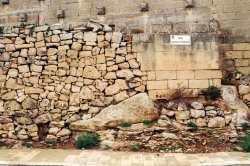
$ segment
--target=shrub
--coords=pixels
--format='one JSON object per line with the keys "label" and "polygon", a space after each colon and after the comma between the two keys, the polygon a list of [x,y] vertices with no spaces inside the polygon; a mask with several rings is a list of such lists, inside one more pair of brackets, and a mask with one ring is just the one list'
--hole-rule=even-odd
{"label": "shrub", "polygon": [[21,146],[28,148],[32,147],[31,146],[31,144],[29,142],[25,141],[24,140],[21,144]]}
{"label": "shrub", "polygon": [[192,128],[194,130],[198,130],[198,126],[194,123],[193,122],[189,122],[188,121],[187,126]]}
{"label": "shrub", "polygon": [[202,91],[202,95],[204,95],[206,100],[210,100],[214,101],[218,99],[221,95],[220,93],[220,89],[215,86],[208,86],[210,87],[206,90],[202,90],[201,93]]}
{"label": "shrub", "polygon": [[49,145],[55,146],[56,144],[57,143],[53,140],[46,140],[46,144]]}
{"label": "shrub", "polygon": [[245,152],[250,152],[250,134],[247,134],[247,135],[240,137],[237,138],[238,141],[238,145],[243,148]]}
{"label": "shrub", "polygon": [[245,123],[241,124],[241,126],[243,130],[243,131],[247,131],[248,127],[249,129],[249,124],[248,123]]}
{"label": "shrub", "polygon": [[142,123],[146,125],[148,125],[152,123],[152,121],[150,120],[143,120]]}
{"label": "shrub", "polygon": [[0,147],[2,147],[6,145],[5,142],[1,141],[0,142]]}
{"label": "shrub", "polygon": [[76,147],[79,149],[86,148],[86,149],[91,148],[98,145],[99,143],[99,139],[97,135],[92,133],[85,133],[77,137],[76,143]]}
{"label": "shrub", "polygon": [[123,122],[125,123],[121,124],[121,127],[130,127],[131,125],[131,123],[127,122]]}
{"label": "shrub", "polygon": [[135,143],[131,145],[131,150],[134,151],[139,151],[140,149],[140,147],[138,143]]}
{"label": "shrub", "polygon": [[11,133],[13,134],[11,135],[17,136],[18,134],[18,132],[16,131]]}

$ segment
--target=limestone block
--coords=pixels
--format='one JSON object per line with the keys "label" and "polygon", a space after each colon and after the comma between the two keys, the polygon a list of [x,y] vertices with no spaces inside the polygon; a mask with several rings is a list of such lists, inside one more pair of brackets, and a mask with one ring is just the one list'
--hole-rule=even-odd
{"label": "limestone block", "polygon": [[116,73],[114,72],[109,72],[103,77],[108,80],[111,79],[116,79],[117,77],[116,78]]}
{"label": "limestone block", "polygon": [[80,92],[80,97],[81,99],[90,100],[94,100],[95,98],[94,92],[89,88],[87,87],[82,87],[82,88]]}
{"label": "limestone block", "polygon": [[84,34],[81,32],[79,32],[75,34],[74,37],[75,38],[79,40],[85,39],[84,38]]}
{"label": "limestone block", "polygon": [[31,124],[33,125],[27,125],[27,128],[28,132],[34,132],[38,131],[38,128],[36,124]]}
{"label": "limestone block", "polygon": [[46,56],[47,54],[47,48],[45,47],[39,47],[41,48],[37,48],[37,55],[42,56]]}
{"label": "limestone block", "polygon": [[115,60],[116,58],[116,63],[120,63],[125,62],[126,58],[123,56],[116,56]]}
{"label": "limestone block", "polygon": [[52,35],[51,38],[51,42],[54,43],[59,43],[61,41],[59,36],[57,35]]}
{"label": "limestone block", "polygon": [[[165,80],[176,79],[177,78],[176,73],[176,71],[156,71],[155,74],[155,79],[158,80]],[[154,78],[153,76],[152,78]]]}
{"label": "limestone block", "polygon": [[105,90],[105,94],[108,95],[112,95],[116,94],[120,92],[120,86],[117,84],[112,85],[108,86]]}
{"label": "limestone block", "polygon": [[207,127],[207,120],[204,118],[199,118],[195,120],[195,124],[199,127]]}
{"label": "limestone block", "polygon": [[44,68],[42,66],[38,66],[34,64],[31,64],[30,68],[32,72],[37,72],[38,73],[42,72],[42,68]]}
{"label": "limestone block", "polygon": [[225,119],[222,117],[213,117],[215,118],[211,118],[208,124],[208,127],[215,128],[220,128],[225,126]]}
{"label": "limestone block", "polygon": [[95,87],[102,92],[108,85],[108,83],[100,80],[96,80],[95,83]]}
{"label": "limestone block", "polygon": [[222,78],[222,72],[219,70],[196,70],[195,73],[195,79],[205,79],[218,78]]}
{"label": "limestone block", "polygon": [[97,79],[101,77],[101,74],[95,67],[91,66],[86,66],[84,69],[83,73],[83,77],[91,79]]}
{"label": "limestone block", "polygon": [[[14,47],[19,46],[21,45],[8,44],[6,44],[5,47],[6,52],[11,52],[16,50],[16,48]],[[20,49],[20,48],[19,47],[19,49]]]}
{"label": "limestone block", "polygon": [[114,100],[115,102],[119,102],[129,98],[129,97],[126,91],[123,91],[119,93],[114,96]]}
{"label": "limestone block", "polygon": [[36,48],[29,48],[28,53],[28,55],[33,56],[35,56],[37,52]]}
{"label": "limestone block", "polygon": [[67,52],[67,56],[70,58],[77,58],[78,54],[78,51],[76,50],[68,50]]}
{"label": "limestone block", "polygon": [[18,70],[14,69],[10,69],[8,73],[9,78],[10,77],[14,77],[14,78],[18,76]]}
{"label": "limestone block", "polygon": [[190,119],[190,112],[188,111],[175,111],[175,116],[176,120],[186,120]]}
{"label": "limestone block", "polygon": [[7,75],[0,75],[0,82],[5,82],[7,77],[5,76]]}
{"label": "limestone block", "polygon": [[168,81],[147,81],[147,90],[162,89],[168,89]]}
{"label": "limestone block", "polygon": [[108,57],[114,58],[115,56],[115,49],[110,48],[112,49],[109,48],[105,48],[105,56]]}
{"label": "limestone block", "polygon": [[203,110],[204,108],[203,104],[198,102],[192,102],[191,105],[194,109],[199,110]]}
{"label": "limestone block", "polygon": [[191,117],[198,118],[206,117],[205,116],[205,111],[203,110],[190,109],[191,115]]}
{"label": "limestone block", "polygon": [[73,38],[72,33],[66,33],[64,34],[60,34],[60,39],[63,40],[71,40]]}
{"label": "limestone block", "polygon": [[208,80],[189,80],[189,88],[192,89],[199,88],[200,89],[204,89],[209,87],[208,82]]}
{"label": "limestone block", "polygon": [[25,43],[25,42],[22,38],[18,37],[16,37],[15,41],[15,45],[20,45]]}
{"label": "limestone block", "polygon": [[116,72],[117,77],[119,78],[123,78],[130,79],[134,77],[133,72],[131,70],[127,69],[122,69],[124,70],[120,70]]}
{"label": "limestone block", "polygon": [[68,102],[64,101],[56,101],[55,106],[55,108],[64,109],[62,110],[67,109],[68,109]]}
{"label": "limestone block", "polygon": [[107,69],[108,72],[114,71],[117,71],[118,69],[118,65],[114,65],[107,67]]}
{"label": "limestone block", "polygon": [[14,100],[9,100],[4,103],[4,107],[7,108],[14,110],[18,110],[17,111],[22,109],[22,108],[21,104]]}
{"label": "limestone block", "polygon": [[80,51],[82,48],[82,44],[81,44],[77,42],[73,42],[72,46],[71,47],[72,50],[76,50]]}
{"label": "limestone block", "polygon": [[47,123],[52,121],[51,115],[48,113],[46,114],[45,114],[38,116],[35,120],[34,118],[34,123],[37,124],[42,124]]}
{"label": "limestone block", "polygon": [[57,133],[57,137],[61,137],[68,136],[72,133],[71,132],[69,129],[64,128],[59,132]]}
{"label": "limestone block", "polygon": [[43,39],[42,41],[36,42],[35,45],[36,48],[44,47],[45,45],[45,41]]}
{"label": "limestone block", "polygon": [[32,120],[29,118],[23,117],[19,117],[21,118],[17,118],[17,122],[24,125],[31,124],[32,124]]}
{"label": "limestone block", "polygon": [[9,53],[5,52],[1,54],[0,58],[0,62],[9,62],[10,58],[10,57]]}
{"label": "limestone block", "polygon": [[102,63],[106,63],[105,55],[103,54],[99,54],[101,55],[97,55],[97,64]]}
{"label": "limestone block", "polygon": [[0,97],[4,100],[10,100],[14,99],[17,95],[16,91],[12,91],[2,94],[2,97]]}
{"label": "limestone block", "polygon": [[25,90],[25,94],[40,94],[44,92],[44,90],[40,88],[28,87],[26,85]]}
{"label": "limestone block", "polygon": [[[26,38],[26,43],[28,43],[28,44],[32,42],[32,43],[36,42],[36,39],[34,37],[28,36]],[[23,42],[23,44],[24,44],[24,43]]]}
{"label": "limestone block", "polygon": [[238,92],[239,90],[239,94],[244,95],[249,94],[250,92],[250,86],[243,85],[239,85],[238,90],[239,88]]}
{"label": "limestone block", "polygon": [[134,69],[139,68],[139,64],[138,63],[135,59],[132,59],[128,61],[131,68]]}
{"label": "limestone block", "polygon": [[85,32],[84,35],[84,41],[91,42],[95,42],[97,39],[97,33],[91,32]]}
{"label": "limestone block", "polygon": [[69,50],[69,48],[70,50],[69,45],[62,45],[64,46],[59,46],[58,49],[58,51]]}
{"label": "limestone block", "polygon": [[115,31],[112,35],[111,41],[114,43],[120,43],[122,38],[122,33],[116,32]]}
{"label": "limestone block", "polygon": [[22,103],[23,110],[24,109],[36,109],[38,106],[38,101],[32,98],[28,97],[27,98],[26,97]]}
{"label": "limestone block", "polygon": [[[16,45],[15,46],[16,50],[24,49],[31,48],[35,47],[34,46],[34,43],[32,43],[28,44]],[[11,50],[14,51],[15,51],[15,50]],[[7,52],[7,49],[6,50]]]}
{"label": "limestone block", "polygon": [[72,83],[77,81],[77,77],[69,76],[68,76],[64,82],[67,83]]}
{"label": "limestone block", "polygon": [[52,135],[56,135],[58,133],[59,129],[58,127],[53,127],[49,129],[48,133]]}
{"label": "limestone block", "polygon": [[188,86],[188,80],[168,80],[168,85],[169,89],[179,89],[184,87],[185,88],[189,87]]}
{"label": "limestone block", "polygon": [[36,40],[37,42],[42,41],[46,38],[44,38],[44,33],[42,32],[38,32],[36,35],[37,40],[36,38]]}
{"label": "limestone block", "polygon": [[21,85],[17,83],[16,79],[12,78],[9,78],[6,82],[5,84],[7,89],[15,89],[13,90],[23,89],[24,87],[24,85]]}
{"label": "limestone block", "polygon": [[8,124],[3,124],[2,128],[4,129],[2,130],[9,131],[14,130],[14,123],[6,123]]}
{"label": "limestone block", "polygon": [[98,71],[106,71],[106,68],[107,70],[106,64],[97,64],[96,67]]}
{"label": "limestone block", "polygon": [[49,92],[47,98],[51,100],[58,100],[59,98],[59,96],[54,92]]}

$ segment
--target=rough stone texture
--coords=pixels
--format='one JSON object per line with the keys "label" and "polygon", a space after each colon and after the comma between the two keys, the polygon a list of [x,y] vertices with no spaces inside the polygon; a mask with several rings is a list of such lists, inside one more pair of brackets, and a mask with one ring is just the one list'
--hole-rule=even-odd
{"label": "rough stone texture", "polygon": [[216,118],[211,118],[208,124],[208,127],[215,128],[220,128],[225,126],[225,119],[221,117],[214,117]]}
{"label": "rough stone texture", "polygon": [[159,117],[158,111],[154,108],[153,104],[145,93],[141,93],[141,94],[136,95],[124,101],[117,105],[113,105],[104,109],[97,115],[93,118],[88,120],[84,120],[75,122],[70,125],[70,129],[75,130],[83,130],[90,129],[95,130],[103,128],[111,127],[115,127],[125,122],[129,122],[133,124],[141,122],[143,120],[151,120]]}

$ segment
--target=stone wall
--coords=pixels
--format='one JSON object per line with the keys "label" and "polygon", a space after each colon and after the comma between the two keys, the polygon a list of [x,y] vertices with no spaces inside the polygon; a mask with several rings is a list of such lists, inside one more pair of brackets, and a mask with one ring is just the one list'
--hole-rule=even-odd
{"label": "stone wall", "polygon": [[[3,137],[15,137],[11,134],[15,131],[19,133],[17,137],[21,139],[26,139],[30,137],[34,140],[39,139],[37,134],[42,128],[43,124],[50,124],[49,129],[50,137],[58,136],[67,138],[70,133],[68,129],[63,128],[66,123],[70,123],[82,119],[88,119],[99,112],[101,108],[117,103],[145,90],[146,73],[141,71],[136,60],[136,56],[132,51],[132,45],[131,36],[122,34],[117,32],[112,33],[112,28],[106,25],[102,25],[95,23],[89,23],[87,27],[78,27],[71,31],[63,29],[61,24],[54,24],[50,26],[44,26],[36,27],[32,26],[20,27],[12,27],[4,29],[3,33],[0,37],[0,49],[1,47],[0,66],[1,100],[0,101],[0,132]],[[57,127],[56,132],[54,127]]]}

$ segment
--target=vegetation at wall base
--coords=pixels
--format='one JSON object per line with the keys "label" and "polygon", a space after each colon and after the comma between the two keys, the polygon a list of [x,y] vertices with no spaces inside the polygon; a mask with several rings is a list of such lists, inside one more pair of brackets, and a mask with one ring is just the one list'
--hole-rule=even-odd
{"label": "vegetation at wall base", "polygon": [[242,136],[237,138],[238,142],[238,145],[243,148],[245,152],[250,152],[250,134],[246,134],[248,135]]}
{"label": "vegetation at wall base", "polygon": [[56,144],[57,143],[53,140],[46,140],[46,144],[49,145],[55,146]]}
{"label": "vegetation at wall base", "polygon": [[31,146],[31,144],[29,142],[25,141],[24,140],[21,144],[22,147],[30,148]]}
{"label": "vegetation at wall base", "polygon": [[193,122],[189,122],[188,121],[187,126],[192,128],[194,130],[198,130],[198,126],[194,123]]}
{"label": "vegetation at wall base", "polygon": [[249,124],[248,123],[244,123],[242,124],[241,125],[241,126],[243,130],[243,131],[247,131],[249,128]]}
{"label": "vegetation at wall base", "polygon": [[131,125],[131,123],[127,122],[125,122],[121,124],[121,127],[130,127]]}
{"label": "vegetation at wall base", "polygon": [[209,88],[205,90],[200,91],[202,92],[202,95],[204,95],[206,100],[210,100],[215,101],[221,96],[221,92],[219,88],[215,86],[209,86]]}
{"label": "vegetation at wall base", "polygon": [[78,149],[82,149],[84,148],[88,149],[96,146],[99,144],[99,139],[97,135],[93,133],[85,133],[83,134],[78,136],[76,142],[76,146]]}

